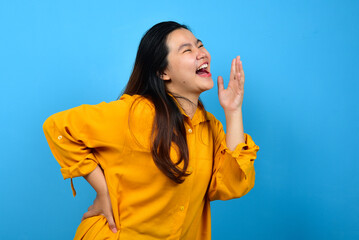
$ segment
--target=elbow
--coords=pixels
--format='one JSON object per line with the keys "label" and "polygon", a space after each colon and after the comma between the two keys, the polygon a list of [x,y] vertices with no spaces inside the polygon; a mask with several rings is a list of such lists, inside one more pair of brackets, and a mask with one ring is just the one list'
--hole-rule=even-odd
{"label": "elbow", "polygon": [[254,178],[249,178],[251,179],[244,179],[238,184],[228,184],[230,183],[225,184],[221,184],[212,195],[210,199],[213,200],[229,200],[243,197],[245,195],[250,192],[250,191],[254,186]]}
{"label": "elbow", "polygon": [[49,118],[48,116],[47,120],[46,118],[42,125],[42,128],[46,136],[47,131],[48,132],[51,125],[52,119],[51,115]]}
{"label": "elbow", "polygon": [[238,198],[242,197],[250,192],[253,188],[255,184],[255,178],[254,174],[252,174],[247,176],[243,179],[240,185],[238,186],[237,191],[234,191],[234,198]]}
{"label": "elbow", "polygon": [[246,175],[245,180],[246,187],[246,191],[245,191],[244,195],[248,193],[251,189],[252,190],[255,184],[255,172],[253,168],[253,171]]}
{"label": "elbow", "polygon": [[253,188],[255,184],[255,179],[254,177],[252,178],[249,180],[248,180],[246,184],[247,186],[246,190],[243,195],[245,195],[250,192]]}
{"label": "elbow", "polygon": [[242,186],[237,190],[240,190],[235,193],[235,197],[233,198],[240,198],[247,194],[253,189],[254,185],[254,180],[250,180],[252,181],[245,181]]}

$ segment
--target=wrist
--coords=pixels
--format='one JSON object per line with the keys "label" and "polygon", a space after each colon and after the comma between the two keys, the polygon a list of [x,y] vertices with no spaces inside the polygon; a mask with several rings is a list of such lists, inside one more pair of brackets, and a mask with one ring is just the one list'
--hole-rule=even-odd
{"label": "wrist", "polygon": [[96,191],[97,195],[97,197],[108,197],[109,195],[109,193],[107,187],[105,188],[107,189],[102,189],[98,191]]}
{"label": "wrist", "polygon": [[225,115],[226,117],[230,117],[241,116],[242,114],[242,109],[240,106],[238,109],[232,110],[224,110]]}

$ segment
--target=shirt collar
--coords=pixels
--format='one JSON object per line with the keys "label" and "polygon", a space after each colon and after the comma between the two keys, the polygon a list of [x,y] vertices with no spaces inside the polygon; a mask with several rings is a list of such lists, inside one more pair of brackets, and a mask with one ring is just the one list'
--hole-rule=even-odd
{"label": "shirt collar", "polygon": [[209,120],[210,119],[206,119],[206,112],[202,109],[199,107],[197,107],[196,111],[192,119],[186,114],[181,106],[175,97],[170,93],[167,94],[173,98],[181,113],[185,116],[186,120],[190,122],[194,125],[196,125],[202,122]]}
{"label": "shirt collar", "polygon": [[[167,94],[173,98],[181,113],[182,114],[185,116],[185,120],[193,125],[196,125],[202,122],[204,122],[213,119],[213,116],[209,113],[206,111],[205,111],[199,107],[197,107],[196,111],[192,119],[186,114],[177,100],[171,93],[169,93]],[[141,97],[143,96],[139,95],[136,94],[132,96],[127,94],[123,94],[120,99],[122,100],[126,100],[129,97]]]}

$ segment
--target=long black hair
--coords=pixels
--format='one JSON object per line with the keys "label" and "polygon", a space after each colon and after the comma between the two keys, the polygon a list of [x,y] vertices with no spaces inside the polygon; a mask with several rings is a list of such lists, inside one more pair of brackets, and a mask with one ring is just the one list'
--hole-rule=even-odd
{"label": "long black hair", "polygon": [[[168,66],[167,56],[169,51],[166,41],[169,34],[173,31],[182,28],[190,31],[188,26],[172,21],[167,21],[156,24],[147,31],[142,38],[139,45],[132,73],[125,89],[122,94],[135,95],[135,94],[143,96],[152,102],[155,108],[155,116],[152,129],[151,138],[153,141],[151,145],[151,153],[155,164],[164,174],[176,183],[182,183],[185,177],[189,175],[187,171],[189,160],[189,155],[186,134],[186,130],[184,124],[184,117],[177,105],[174,99],[170,96],[163,79],[160,76]],[[179,152],[179,157],[178,161],[174,163],[170,157],[170,150],[172,142],[178,146]],[[204,110],[203,103],[199,100],[197,105]],[[177,166],[183,161],[183,170]],[[172,96],[183,98],[183,97],[172,94]]]}

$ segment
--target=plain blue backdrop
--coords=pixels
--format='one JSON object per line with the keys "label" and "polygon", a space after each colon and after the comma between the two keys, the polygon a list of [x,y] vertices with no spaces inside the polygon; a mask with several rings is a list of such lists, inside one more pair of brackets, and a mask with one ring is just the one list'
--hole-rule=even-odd
{"label": "plain blue backdrop", "polygon": [[95,193],[83,178],[74,179],[78,195],[73,199],[69,180],[63,180],[60,169],[48,146],[41,125],[51,114],[83,104],[96,104],[115,100],[123,89],[130,75],[140,39],[147,29],[158,22],[172,20],[189,25],[195,36],[201,39],[212,56],[211,68],[216,87],[201,95],[206,108],[225,124],[224,114],[218,102],[217,91],[217,76],[222,75],[228,84],[231,60],[239,54],[242,59],[246,78],[243,108],[245,132],[251,135],[260,149],[255,162],[256,182],[254,189],[241,199],[212,202],[212,239],[284,240],[289,239],[359,239],[359,178],[358,174],[359,114],[359,1],[281,1],[277,0],[227,1],[103,1],[76,0],[48,1],[2,1],[0,5],[0,72],[1,156],[0,239],[72,239],[83,214],[92,203]]}

